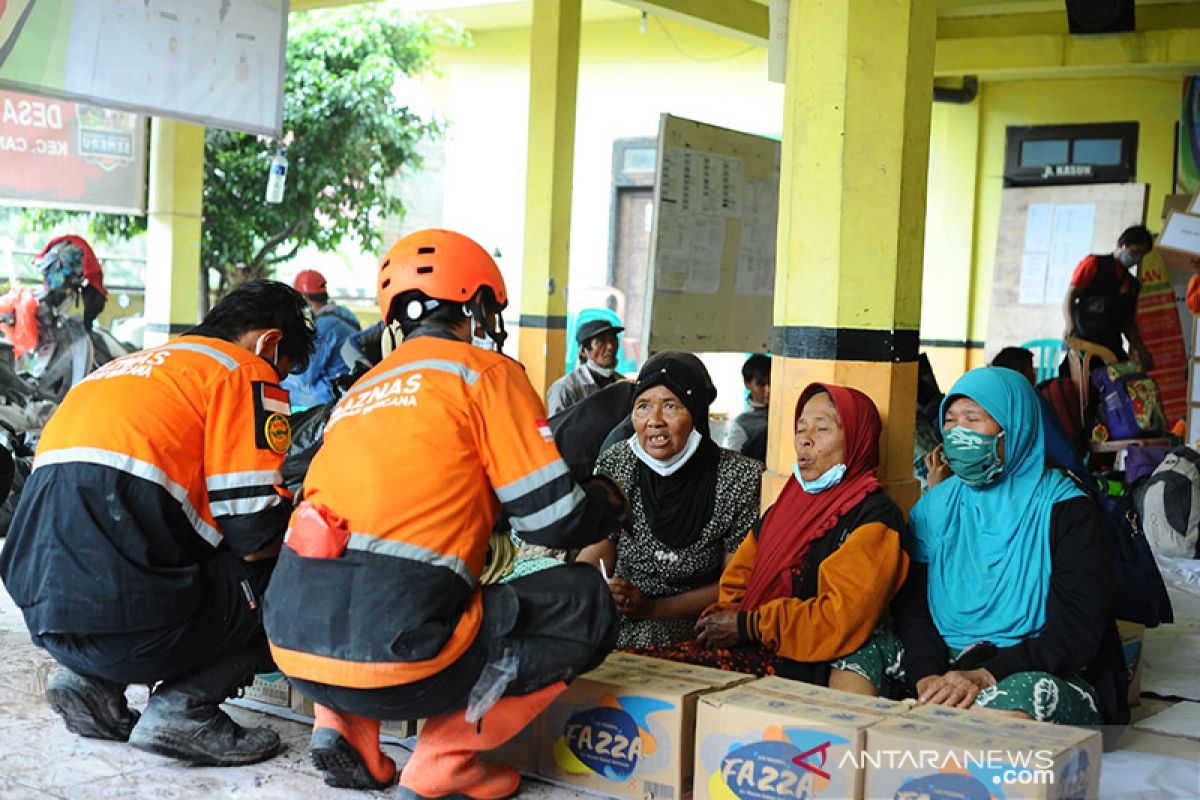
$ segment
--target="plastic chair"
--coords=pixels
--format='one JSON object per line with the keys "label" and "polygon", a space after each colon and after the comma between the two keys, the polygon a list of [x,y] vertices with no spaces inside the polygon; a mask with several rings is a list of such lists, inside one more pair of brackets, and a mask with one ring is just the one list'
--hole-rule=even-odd
{"label": "plastic chair", "polygon": [[1037,383],[1041,383],[1056,376],[1062,353],[1067,349],[1065,344],[1062,340],[1054,339],[1036,339],[1021,344],[1022,348],[1032,351],[1034,358],[1034,364],[1037,371]]}
{"label": "plastic chair", "polygon": [[[1103,365],[1115,364],[1119,360],[1111,350],[1103,346],[1081,339],[1068,339],[1064,342],[1067,347],[1071,378],[1079,394],[1080,406],[1080,418],[1085,428],[1085,432],[1090,435],[1090,431],[1086,431],[1087,421],[1085,411],[1093,391],[1090,380],[1090,375],[1098,360]],[[1164,437],[1146,437],[1131,439],[1115,439],[1100,443],[1091,443],[1089,448],[1092,453],[1114,453],[1122,451],[1132,446],[1155,446],[1168,445],[1171,441]]]}

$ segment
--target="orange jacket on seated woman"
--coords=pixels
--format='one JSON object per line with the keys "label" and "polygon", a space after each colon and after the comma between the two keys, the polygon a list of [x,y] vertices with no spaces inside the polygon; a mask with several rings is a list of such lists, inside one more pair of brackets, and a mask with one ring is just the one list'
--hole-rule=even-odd
{"label": "orange jacket on seated woman", "polygon": [[[812,384],[801,394],[795,410],[796,473],[747,538],[721,576],[719,602],[705,611],[697,627],[700,645],[707,644],[718,666],[743,671],[777,674],[818,683],[828,681],[828,661],[854,652],[866,642],[907,575],[908,559],[901,546],[902,512],[884,492],[877,476],[881,422],[873,401],[860,391],[835,385]],[[736,646],[729,649],[731,634],[720,635],[717,630],[731,626],[736,616]]]}

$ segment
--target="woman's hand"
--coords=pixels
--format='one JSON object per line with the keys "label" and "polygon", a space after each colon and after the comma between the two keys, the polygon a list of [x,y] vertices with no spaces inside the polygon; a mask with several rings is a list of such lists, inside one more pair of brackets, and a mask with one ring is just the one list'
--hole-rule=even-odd
{"label": "woman's hand", "polygon": [[612,578],[607,582],[620,614],[630,619],[637,620],[647,619],[654,616],[654,600],[645,596],[639,587],[622,578]]}
{"label": "woman's hand", "polygon": [[925,455],[924,460],[927,471],[927,483],[930,489],[951,476],[952,472],[944,457],[944,446],[940,445]]}
{"label": "woman's hand", "polygon": [[[982,688],[965,673],[957,671],[952,671],[940,676],[929,676],[917,682],[918,701],[923,704],[934,704],[966,709],[971,707]],[[982,671],[973,669],[972,673]]]}
{"label": "woman's hand", "polygon": [[725,649],[733,647],[740,643],[741,639],[738,628],[737,612],[722,610],[710,614],[699,620],[696,625],[697,640],[703,645],[716,649]]}

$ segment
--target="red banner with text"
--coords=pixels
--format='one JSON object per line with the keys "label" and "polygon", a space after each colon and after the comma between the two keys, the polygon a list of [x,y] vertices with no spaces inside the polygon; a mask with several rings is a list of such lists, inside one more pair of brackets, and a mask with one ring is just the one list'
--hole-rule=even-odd
{"label": "red banner with text", "polygon": [[146,127],[143,116],[87,105],[10,92],[0,92],[0,205],[41,206],[77,210],[140,214],[145,213]]}

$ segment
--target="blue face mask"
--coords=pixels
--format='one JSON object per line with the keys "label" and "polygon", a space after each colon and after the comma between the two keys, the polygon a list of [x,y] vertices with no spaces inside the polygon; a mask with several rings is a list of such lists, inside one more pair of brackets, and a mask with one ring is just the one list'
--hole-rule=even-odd
{"label": "blue face mask", "polygon": [[812,481],[808,481],[802,477],[798,464],[793,465],[794,476],[806,493],[817,494],[838,484],[842,481],[847,469],[845,463],[833,466],[816,479]]}

